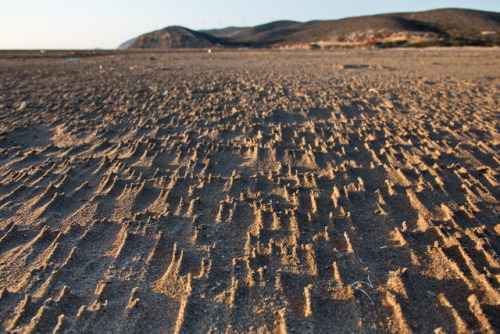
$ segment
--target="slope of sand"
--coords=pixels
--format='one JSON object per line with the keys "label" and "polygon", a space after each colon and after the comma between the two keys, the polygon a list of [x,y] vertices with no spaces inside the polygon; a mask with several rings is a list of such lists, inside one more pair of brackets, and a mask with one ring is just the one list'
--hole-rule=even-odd
{"label": "slope of sand", "polygon": [[434,50],[310,52],[232,51],[208,53],[116,53],[68,61],[63,57],[0,54],[0,332],[15,333],[205,333],[323,333],[492,332],[499,330],[499,152],[498,122],[500,74],[499,50]]}

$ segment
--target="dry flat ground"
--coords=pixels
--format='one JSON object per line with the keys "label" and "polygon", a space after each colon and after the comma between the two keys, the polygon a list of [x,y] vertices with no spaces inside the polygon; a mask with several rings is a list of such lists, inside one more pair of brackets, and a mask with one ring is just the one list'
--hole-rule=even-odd
{"label": "dry flat ground", "polygon": [[[15,333],[270,333],[393,333],[494,332],[500,330],[499,147],[500,51],[468,49],[309,52],[305,51],[251,51],[75,54],[55,53],[1,53],[0,63],[0,332]],[[81,56],[80,60],[68,61],[68,56]]]}

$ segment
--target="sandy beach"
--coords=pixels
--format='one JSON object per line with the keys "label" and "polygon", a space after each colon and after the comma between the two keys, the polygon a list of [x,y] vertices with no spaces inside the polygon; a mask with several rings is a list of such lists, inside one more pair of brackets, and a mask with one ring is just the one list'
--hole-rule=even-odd
{"label": "sandy beach", "polygon": [[500,331],[500,219],[499,156],[500,49],[473,48],[432,49],[308,51],[232,50],[160,52],[98,51],[0,52],[0,333],[492,333]]}

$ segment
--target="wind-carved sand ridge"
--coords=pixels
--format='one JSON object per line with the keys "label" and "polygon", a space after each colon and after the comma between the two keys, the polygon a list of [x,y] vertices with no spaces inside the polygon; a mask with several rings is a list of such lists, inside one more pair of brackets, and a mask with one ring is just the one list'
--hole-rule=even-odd
{"label": "wind-carved sand ridge", "polygon": [[63,58],[51,58],[50,51],[40,58],[0,58],[0,332],[15,333],[188,333],[195,332],[224,333],[381,332],[492,333],[499,330],[499,154],[498,117],[500,54],[497,50],[425,50],[308,52],[230,51],[207,53],[116,53],[68,62]]}

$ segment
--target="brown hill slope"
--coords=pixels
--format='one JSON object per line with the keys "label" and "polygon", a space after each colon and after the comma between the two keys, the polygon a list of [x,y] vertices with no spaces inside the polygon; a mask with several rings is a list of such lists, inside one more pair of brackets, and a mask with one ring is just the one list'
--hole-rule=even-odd
{"label": "brown hill slope", "polygon": [[289,45],[322,41],[337,42],[358,43],[395,42],[402,44],[412,44],[424,42],[442,44],[466,44],[479,45],[498,44],[500,40],[500,13],[460,9],[440,9],[430,11],[411,13],[400,13],[348,18],[339,20],[327,21],[314,21],[305,23],[296,33],[284,36],[279,45]]}

